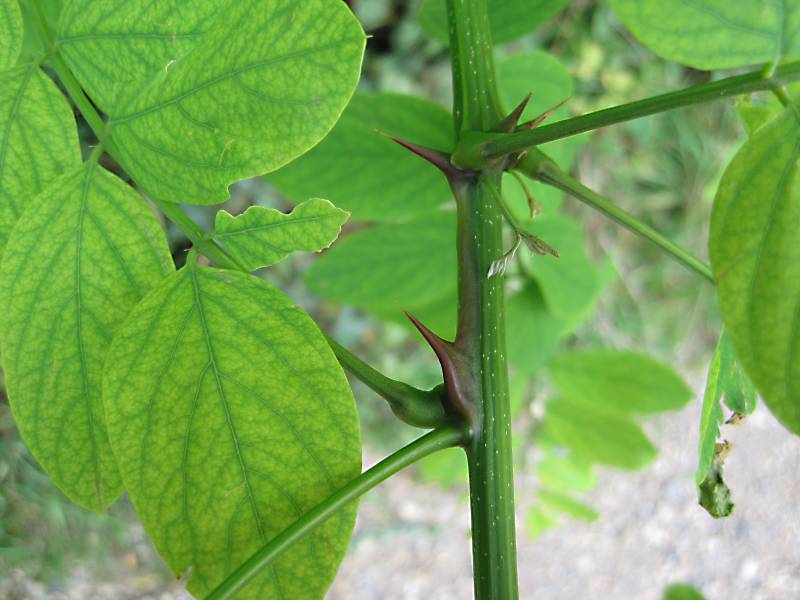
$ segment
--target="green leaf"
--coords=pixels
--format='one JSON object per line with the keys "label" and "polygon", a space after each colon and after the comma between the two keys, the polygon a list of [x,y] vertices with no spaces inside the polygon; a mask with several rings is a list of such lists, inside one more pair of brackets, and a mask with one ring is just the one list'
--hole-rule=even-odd
{"label": "green leaf", "polygon": [[572,457],[563,457],[551,453],[537,465],[536,474],[538,481],[542,484],[554,490],[565,492],[571,491],[586,492],[596,487],[597,480],[590,463],[576,460]]}
{"label": "green leaf", "polygon": [[441,213],[427,218],[396,225],[381,225],[362,230],[344,238],[315,262],[307,273],[306,282],[310,289],[324,298],[382,314],[389,312],[399,315],[404,308],[413,311],[416,307],[427,306],[444,297],[453,297],[456,287],[456,222],[454,213]]}
{"label": "green leaf", "polygon": [[62,10],[57,44],[79,81],[109,118],[108,125],[117,159],[143,189],[160,200],[207,205],[227,199],[229,183],[275,170],[313,147],[328,133],[342,113],[358,82],[365,41],[364,33],[347,6],[339,0],[236,0],[202,0],[188,5],[181,0],[120,4],[114,0],[73,0]]}
{"label": "green leaf", "polygon": [[529,536],[534,539],[539,537],[548,530],[558,526],[558,519],[551,514],[547,509],[539,505],[530,509],[527,516],[526,525],[526,530]]}
{"label": "green leaf", "polygon": [[705,597],[691,585],[681,583],[679,584],[672,584],[664,592],[663,600],[705,600]]}
{"label": "green leaf", "polygon": [[[317,326],[282,293],[255,276],[201,267],[191,264],[169,278],[140,303],[114,339],[104,377],[104,393],[110,438],[126,488],[144,525],[159,552],[176,574],[192,569],[187,588],[196,596],[204,596],[261,546],[327,496],[359,473],[361,456],[357,415],[347,380]],[[240,598],[320,599],[333,578],[352,531],[356,506],[349,506],[298,542],[242,593]]]}
{"label": "green leaf", "polygon": [[725,342],[721,336],[709,367],[702,405],[698,454],[698,467],[696,473],[696,481],[699,486],[709,475],[715,454],[716,441],[720,434],[719,427],[723,421],[724,415],[720,403],[722,389],[720,385],[722,358],[721,346]]}
{"label": "green leaf", "polygon": [[575,403],[561,397],[548,403],[542,426],[544,436],[571,450],[576,458],[582,461],[609,465],[625,469],[639,469],[653,460],[657,454],[656,450],[637,424],[624,415],[608,413],[597,407]]}
{"label": "green leaf", "polygon": [[741,362],[769,408],[785,426],[796,433],[800,433],[800,359],[798,339],[800,332],[800,233],[796,225],[800,219],[800,205],[797,201],[798,187],[798,159],[800,153],[800,127],[791,109],[783,115],[757,130],[738,152],[724,173],[714,202],[710,236],[710,255],[724,321]]}
{"label": "green leaf", "polygon": [[[569,0],[492,0],[489,4],[489,13],[491,24],[492,39],[495,44],[504,43],[520,37],[532,31],[556,14],[567,5]],[[423,0],[418,16],[419,22],[422,27],[429,35],[443,43],[448,44],[448,36],[446,6],[445,0]]]}
{"label": "green leaf", "polygon": [[727,333],[723,332],[720,341],[721,359],[720,390],[726,404],[731,411],[744,415],[750,414],[755,410],[757,399],[757,394],[754,386],[740,364],[731,340]]}
{"label": "green leaf", "polygon": [[723,478],[723,469],[725,444],[718,444],[712,463],[707,475],[698,485],[699,497],[699,503],[713,518],[722,518],[730,516],[735,506],[732,500],[730,490]]}
{"label": "green leaf", "polygon": [[661,0],[610,0],[613,8],[623,22],[643,44],[661,57],[701,69],[717,69],[780,61],[800,53],[800,3],[795,0],[739,0],[732,2],[725,0],[697,0],[677,2],[665,2]]}
{"label": "green leaf", "polygon": [[671,368],[646,355],[628,351],[598,350],[560,354],[550,364],[550,376],[554,385],[562,395],[579,405],[589,405],[600,410],[623,413],[651,413],[679,409],[686,405],[693,395],[690,388]]}
{"label": "green leaf", "polygon": [[342,224],[348,219],[348,213],[337,208],[325,199],[311,199],[299,205],[290,213],[286,214],[274,209],[257,206],[250,207],[242,215],[235,217],[222,210],[217,212],[213,237],[218,241],[247,269],[251,271],[277,263],[295,251],[318,252],[330,246],[340,233]]}
{"label": "green leaf", "polygon": [[451,114],[440,106],[419,98],[396,94],[362,94],[356,95],[329,136],[308,154],[269,176],[269,181],[293,201],[315,196],[323,196],[352,213],[355,220],[396,221],[432,212],[452,197],[445,179],[437,169],[380,133],[444,151],[450,151],[454,142]]}
{"label": "green leaf", "polygon": [[25,442],[52,479],[77,504],[97,511],[106,508],[122,491],[118,470],[108,442],[101,396],[101,372],[113,334],[142,296],[174,268],[161,227],[149,208],[133,190],[116,177],[90,162],[83,167],[59,178],[38,197],[13,230],[0,273],[0,334],[3,340],[3,362],[11,407]]}
{"label": "green leaf", "polygon": [[22,47],[23,37],[23,24],[21,12],[17,0],[0,0],[0,71],[11,68],[15,65]]}
{"label": "green leaf", "polygon": [[756,105],[752,103],[752,95],[747,95],[738,97],[735,102],[735,108],[738,115],[747,135],[750,136],[758,129],[782,111],[782,106],[779,111],[774,107],[768,104]]}
{"label": "green leaf", "polygon": [[536,283],[528,282],[523,289],[509,297],[506,303],[507,339],[507,356],[514,369],[532,375],[536,374],[555,353],[569,330],[564,322],[551,314],[548,310],[540,289]]}
{"label": "green leaf", "polygon": [[589,506],[577,500],[566,494],[545,489],[539,489],[537,496],[538,501],[553,510],[567,515],[577,520],[588,522],[593,522],[599,519],[599,514]]}
{"label": "green leaf", "polygon": [[4,246],[13,227],[34,196],[61,174],[79,167],[81,160],[76,124],[69,104],[55,85],[35,64],[28,64],[0,72],[0,252]]}

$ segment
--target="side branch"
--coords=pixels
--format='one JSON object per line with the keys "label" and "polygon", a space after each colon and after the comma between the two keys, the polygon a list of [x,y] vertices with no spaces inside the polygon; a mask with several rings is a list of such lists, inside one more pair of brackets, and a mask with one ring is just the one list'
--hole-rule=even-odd
{"label": "side branch", "polygon": [[464,432],[454,428],[446,427],[432,431],[391,455],[344,486],[301,517],[254,554],[212,592],[205,600],[225,600],[231,598],[292,545],[349,503],[354,501],[394,474],[427,456],[441,450],[466,443]]}
{"label": "side branch", "polygon": [[[479,157],[487,163],[509,154],[520,152],[537,145],[615,124],[691,105],[758,91],[772,91],[786,84],[800,79],[800,62],[793,62],[778,67],[770,74],[764,73],[762,69],[697,85],[572,118],[534,129],[504,134],[482,134],[472,136],[462,141],[463,147],[457,148],[455,155],[474,158]],[[479,169],[481,164],[470,164],[462,166]]]}
{"label": "side branch", "polygon": [[401,420],[415,427],[430,428],[444,425],[447,420],[443,403],[443,386],[439,386],[427,391],[416,388],[406,383],[389,378],[375,369],[330,337],[325,336],[342,367],[356,377],[388,402],[393,413]]}
{"label": "side branch", "polygon": [[648,225],[614,204],[611,200],[592,190],[560,169],[557,164],[539,150],[533,149],[514,167],[533,178],[566,192],[592,208],[602,213],[638,236],[654,244],[670,256],[713,284],[713,276],[710,267],[702,261]]}

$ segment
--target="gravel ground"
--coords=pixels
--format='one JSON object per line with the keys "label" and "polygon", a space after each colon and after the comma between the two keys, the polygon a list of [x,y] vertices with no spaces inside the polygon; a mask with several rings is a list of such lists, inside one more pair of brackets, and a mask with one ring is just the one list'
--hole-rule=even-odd
{"label": "gravel ground", "polygon": [[[650,433],[662,451],[657,463],[641,473],[604,471],[589,501],[603,517],[595,524],[569,523],[532,542],[523,531],[519,536],[519,561],[521,598],[541,600],[575,600],[592,599],[659,600],[664,586],[677,581],[693,582],[711,600],[782,600],[800,597],[800,509],[796,500],[799,490],[800,440],[784,431],[762,407],[740,427],[726,432],[735,447],[727,462],[726,475],[737,505],[732,518],[715,522],[697,505],[693,480],[699,406],[695,405],[685,411],[649,424]],[[416,483],[410,476],[403,475],[383,485],[364,500],[349,554],[328,596],[329,600],[462,600],[472,597],[468,529],[468,507],[463,493]],[[47,588],[27,581],[22,573],[12,574],[0,588],[8,598],[182,600],[189,597],[174,584],[167,585],[157,576],[137,573],[135,568],[112,583],[98,583],[81,569],[60,585]],[[523,474],[518,474],[521,509],[534,482]]]}

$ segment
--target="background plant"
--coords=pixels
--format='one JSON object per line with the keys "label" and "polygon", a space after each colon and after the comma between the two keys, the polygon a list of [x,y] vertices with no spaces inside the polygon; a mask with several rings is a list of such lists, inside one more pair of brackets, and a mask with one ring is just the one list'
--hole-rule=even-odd
{"label": "background plant", "polygon": [[[558,245],[552,242],[564,256],[566,262],[568,267],[575,267],[581,275],[578,276],[578,280],[586,284],[583,288],[587,290],[583,299],[580,295],[576,298],[569,294],[565,294],[563,284],[560,290],[559,285],[560,281],[557,272],[548,281],[547,276],[547,267],[541,265],[548,265],[541,260],[534,258],[537,262],[536,275],[534,278],[535,283],[526,284],[522,291],[517,294],[521,299],[529,295],[528,304],[533,299],[532,307],[541,307],[543,303],[546,308],[555,308],[556,312],[561,311],[559,314],[545,314],[544,319],[545,325],[550,325],[549,331],[553,332],[552,337],[555,338],[555,342],[549,342],[553,344],[575,327],[577,323],[569,322],[574,319],[579,322],[581,311],[585,311],[592,303],[592,296],[596,293],[595,286],[592,282],[593,279],[602,286],[603,277],[595,279],[592,271],[586,268],[587,260],[578,241],[580,236],[576,235],[569,236],[570,225],[569,220],[565,219],[560,220],[557,212],[553,208],[558,202],[558,200],[554,200],[550,207],[549,216],[547,213],[548,206],[546,201],[543,196],[540,201],[542,205],[542,213],[541,218],[535,221],[530,227],[535,227],[529,233],[547,240],[547,236],[553,238],[559,234],[563,237],[558,238],[564,241]],[[358,243],[364,244],[372,240],[389,240],[396,239],[398,247],[405,241],[413,240],[414,243],[423,259],[427,251],[429,256],[439,256],[428,251],[432,248],[419,244],[427,238],[435,242],[440,242],[447,239],[448,233],[452,236],[452,221],[449,228],[442,226],[447,221],[447,215],[444,214],[439,217],[432,219],[427,219],[415,227],[410,226],[408,221],[401,225],[392,224],[382,225],[380,229],[374,228],[369,231],[363,233],[361,237],[352,236],[345,241],[349,246],[343,244],[339,246],[319,263],[309,274],[308,279],[312,288],[321,293],[328,296],[341,301],[343,300],[360,306],[382,316],[390,312],[392,305],[402,304],[402,297],[392,297],[388,301],[380,296],[381,288],[381,277],[376,277],[373,285],[366,287],[367,294],[365,300],[363,293],[361,297],[357,296],[353,299],[337,296],[337,290],[335,286],[332,290],[330,286],[326,287],[325,269],[328,269],[328,281],[332,281],[335,284],[339,284],[339,290],[343,289],[347,292],[353,292],[352,286],[342,286],[341,277],[343,273],[347,273],[352,271],[352,263],[347,264],[347,247],[351,248]],[[418,315],[423,315],[426,323],[433,324],[434,328],[440,333],[446,336],[448,323],[452,327],[453,318],[452,314],[448,315],[447,312],[448,303],[452,308],[453,304],[451,299],[447,298],[447,294],[442,294],[440,289],[438,294],[436,289],[430,289],[434,286],[418,286],[416,289],[410,285],[404,290],[389,290],[393,294],[397,294],[401,292],[405,292],[411,300],[422,303],[416,307],[411,303],[405,305],[409,308],[415,308],[414,312]],[[285,191],[290,197],[294,194],[286,187],[292,185],[292,176],[291,172],[294,168],[300,170],[301,176],[294,176],[300,181],[308,181],[308,178],[302,176],[302,168],[304,160],[312,164],[316,157],[323,153],[326,145],[335,143],[337,132],[335,131],[329,138],[303,159],[283,172],[274,176],[276,185]],[[236,251],[231,252],[230,247],[226,248],[232,256],[225,259],[229,261],[232,259],[236,262],[252,267],[259,266],[266,264],[276,259],[262,256],[264,255],[253,256],[253,247],[248,248],[246,246]],[[190,234],[194,233],[195,240],[199,248],[207,252],[218,260],[222,260],[215,245],[206,238],[198,235],[196,231],[184,221],[182,224],[187,227]],[[367,211],[376,209],[370,202],[362,209],[355,206],[347,206],[348,200],[346,199],[339,201],[334,197],[336,193],[335,182],[325,182],[329,190],[325,195],[332,198],[345,207],[351,209],[355,217],[358,218],[359,211],[363,210]],[[398,202],[390,206],[386,206],[384,210],[378,212],[378,216],[372,215],[366,211],[363,218],[373,220],[379,217],[383,220],[383,216],[391,214],[392,210],[396,211],[401,209],[404,211],[412,210],[402,202]],[[418,133],[416,137],[407,135],[403,135],[399,132],[393,132],[388,125],[382,129],[385,129],[387,133],[412,139],[416,142],[421,143],[426,143],[424,135],[433,135],[438,129],[434,127],[429,127],[423,132]],[[168,183],[160,180],[158,176],[153,176],[146,172],[147,167],[145,165],[142,178],[149,181],[149,185],[144,185],[145,192],[149,186],[151,190],[157,189],[161,186],[173,186],[175,183]],[[418,277],[417,282],[422,281],[430,281],[430,277],[423,279],[425,270],[420,270],[416,268],[418,265],[411,263],[408,267],[409,276],[405,283],[414,283],[414,277]],[[246,223],[246,218],[259,219],[265,219],[270,222],[279,218],[267,212],[256,211],[247,216],[241,218],[245,221],[239,221],[239,223]],[[106,94],[106,100],[112,104],[118,97],[114,95],[118,92],[113,89],[104,90],[102,84],[95,94],[99,98]],[[123,127],[123,133],[121,137],[125,140],[125,143],[140,143],[132,127],[129,125],[127,129]],[[187,273],[191,275],[193,273],[208,273],[193,262],[184,272],[183,278],[176,278],[175,282],[184,282],[188,277]],[[206,332],[205,338],[209,349],[209,354],[213,356],[211,349],[213,345],[213,336],[210,335],[211,329],[203,325],[205,318],[203,315],[200,319],[201,329]],[[432,175],[436,172],[429,169],[424,171],[420,168],[419,173],[423,173],[427,176],[431,177],[431,181],[429,185],[426,183],[421,189],[428,190],[432,190],[434,187]],[[37,223],[35,219],[31,219],[26,225],[30,227],[28,235],[30,237],[37,229],[35,228],[44,226],[41,221]],[[622,425],[619,421],[620,416],[619,411],[612,417],[602,417],[616,419],[616,425],[609,429],[617,433],[622,430]],[[577,415],[573,412],[572,417],[566,420],[572,427],[583,418],[585,417],[585,412]],[[563,303],[557,300],[578,300],[577,306],[567,307],[571,310],[575,310],[575,315],[567,311]],[[171,212],[172,217],[177,219],[183,221],[179,213],[175,213],[168,204],[164,205],[162,201],[162,209],[169,215]],[[524,269],[531,266],[524,263],[529,259],[521,256],[521,260],[523,263],[519,265],[522,281],[526,280]],[[407,212],[393,215],[392,220],[407,219],[412,216],[419,218],[419,216]],[[689,399],[676,400],[674,405],[667,395],[662,400],[669,406],[677,406]],[[397,114],[390,111],[387,121],[396,124],[403,121],[397,118]],[[372,138],[379,141],[375,143],[383,143],[386,150],[381,150],[377,153],[381,155],[385,152],[389,152],[389,142],[378,138]],[[218,221],[217,228],[217,233],[226,233],[230,235],[231,231],[224,232],[223,229],[225,222],[224,216],[221,221]],[[653,397],[646,394],[641,394],[637,399],[644,403],[652,401]],[[313,246],[321,247],[327,244],[328,240],[320,238],[322,241],[312,243],[306,241],[306,245],[310,244]],[[102,503],[104,498],[95,485],[95,489],[91,494]],[[189,277],[196,286],[198,281],[207,281],[207,286],[213,286],[212,280],[203,280],[198,277]],[[431,114],[437,112],[429,107],[426,108],[421,104],[417,102],[419,111],[427,111]],[[357,190],[352,195],[357,196],[359,200],[363,200],[366,195],[363,190]],[[395,104],[412,104],[417,101],[399,99],[395,99]],[[299,249],[306,246],[301,243],[296,246],[291,246],[291,240],[288,242],[280,242],[283,244],[289,244],[288,249]],[[346,114],[337,130],[340,128],[346,133],[345,125],[349,122]],[[96,128],[99,124],[96,120],[92,118],[91,107],[88,107],[89,114],[84,114],[90,121],[95,120],[94,124]],[[525,61],[518,58],[514,61],[517,68],[525,67]],[[63,80],[68,79],[62,65],[61,74],[62,80],[69,89],[70,85]],[[425,228],[428,228],[429,233],[428,237],[416,235]],[[581,395],[580,390],[574,393],[573,400],[581,401]],[[596,448],[591,448],[586,454],[596,458]],[[168,60],[164,69],[168,76],[172,65]],[[314,204],[303,205],[307,209],[315,207],[320,207],[324,205],[318,203]],[[101,140],[107,145],[113,146],[113,134],[110,139]],[[574,247],[578,247],[573,256],[563,250],[569,248],[570,250]],[[410,175],[402,179],[405,181],[411,183],[415,181],[414,177]],[[350,111],[355,111],[358,106],[358,98],[351,106]],[[537,74],[534,68],[534,73],[540,81],[545,81],[546,78],[541,74]],[[445,277],[441,277],[435,282],[445,284],[446,288],[447,281]],[[562,437],[556,441],[569,446],[565,440],[562,428]],[[33,252],[37,250],[38,246],[29,242],[30,251]],[[213,357],[209,364],[213,371],[217,371]],[[452,242],[446,246],[442,245],[443,252],[447,252],[447,248],[452,248]],[[646,442],[640,440],[638,448],[646,448]],[[568,377],[562,377],[562,381],[570,381],[574,379],[573,375]],[[223,158],[227,149],[223,146],[219,159]],[[526,365],[530,364],[527,358],[523,358],[519,362]],[[99,152],[95,152],[90,162],[99,158]],[[249,309],[242,305],[241,310],[244,314],[248,314]],[[369,114],[381,113],[374,108],[368,110]],[[263,251],[263,246],[256,246],[256,254]],[[513,183],[506,182],[504,186],[507,191],[513,184]],[[126,167],[127,172],[135,171],[141,166],[132,168]],[[159,315],[162,310],[161,305],[154,305],[151,301],[151,306],[157,306]],[[367,181],[367,177],[350,181],[362,182]],[[40,219],[46,220],[46,213],[39,213]],[[562,395],[569,396],[570,392],[560,389]],[[517,208],[517,218],[522,218],[522,212]],[[375,269],[367,269],[368,274],[374,275]],[[569,359],[563,359],[560,364],[569,364]],[[429,269],[430,268],[430,260],[422,266]],[[570,162],[562,156],[561,159],[562,164]],[[339,214],[334,211],[331,206],[330,212],[332,216]],[[373,102],[391,102],[391,100],[386,100],[380,99]],[[205,175],[192,180],[196,183],[198,179],[206,179]],[[573,234],[578,232],[576,226],[571,227]],[[17,277],[7,279],[15,283],[19,278]],[[533,105],[528,109],[533,111],[532,114],[537,114]],[[514,207],[512,198],[507,198],[507,201]],[[225,378],[219,376],[214,378],[219,382]],[[196,300],[192,306],[198,307],[201,305]],[[400,185],[394,185],[387,189],[397,189]],[[623,412],[627,412],[631,410],[631,406],[627,406]],[[301,192],[300,196],[316,195]],[[19,300],[20,304],[25,305],[25,298]],[[325,164],[330,164],[330,156],[325,160]],[[407,159],[412,161],[417,159],[408,155]],[[622,356],[617,356],[613,361],[618,362]],[[122,117],[123,126],[126,122],[127,117]],[[440,142],[436,139],[436,143],[429,142],[430,145],[436,145]],[[21,224],[17,231],[25,231]],[[561,267],[558,271],[565,272],[566,267]],[[143,307],[141,315],[148,315]],[[551,403],[551,408],[559,405],[559,403]],[[414,199],[418,199],[420,194],[413,194]],[[41,18],[37,22],[41,24],[46,20]],[[181,289],[179,284],[175,283],[175,289]],[[79,319],[78,324],[78,329],[80,333],[81,325]],[[52,202],[55,203],[59,199],[57,195]],[[13,368],[6,366],[7,370],[13,372]],[[595,417],[592,422],[597,423],[599,418]],[[514,276],[513,268],[509,273],[510,276]],[[639,464],[630,463],[626,466],[635,466]],[[498,72],[502,75],[502,63]],[[548,151],[557,152],[548,147],[545,147]],[[325,238],[331,237],[330,235],[320,234]],[[221,315],[216,319],[221,319],[228,318]],[[80,210],[77,214],[79,219],[82,213]],[[376,256],[376,252],[371,252],[370,256]],[[537,324],[540,332],[544,328]],[[10,359],[6,355],[6,363],[14,358]],[[124,139],[129,133],[131,137],[126,140]],[[56,63],[56,71],[59,71],[59,65]],[[213,177],[211,177],[208,183],[213,183]],[[34,290],[34,294],[38,300],[37,291]],[[26,264],[21,264],[19,268],[24,268]],[[527,316],[524,311],[520,311],[523,316]],[[650,411],[658,407],[650,406]],[[423,167],[425,166],[421,163],[414,163]],[[336,156],[337,152],[333,152],[331,156]],[[20,233],[20,237],[24,240],[24,235]],[[379,250],[385,250],[386,244]],[[337,272],[337,260],[340,261]],[[561,291],[562,295],[559,299],[558,293]],[[192,313],[187,313],[188,320]],[[573,452],[577,452],[576,448],[572,447]],[[18,312],[22,312],[19,308],[14,310]],[[133,337],[140,334],[131,333]],[[139,102],[139,99],[128,102]],[[124,150],[116,152],[124,154]],[[283,176],[284,180],[282,184],[280,180]],[[26,277],[25,280],[32,279],[32,277]],[[94,169],[91,169],[87,172],[92,173]],[[538,191],[535,195],[542,196]],[[397,155],[397,160],[400,160],[400,155]],[[136,156],[136,161],[142,157]],[[564,413],[562,408],[561,416],[563,417]],[[605,442],[600,445],[605,448]],[[404,194],[411,194],[407,190]],[[81,248],[80,241],[77,248]],[[446,269],[448,265],[441,265]],[[438,275],[441,271],[434,271]],[[199,309],[198,314],[204,312]],[[636,426],[628,424],[630,428]],[[57,62],[58,55],[54,56]],[[21,242],[19,247],[24,247]],[[366,248],[371,248],[367,243]],[[335,276],[330,276],[331,271]],[[567,321],[566,326],[562,321]],[[559,364],[558,360],[553,364]],[[149,367],[146,363],[143,367]],[[244,388],[243,384],[238,386]],[[547,437],[545,434],[544,438],[546,441]],[[399,192],[402,194],[402,187]],[[141,101],[146,103],[146,99]],[[133,160],[130,156],[128,160]],[[389,182],[397,184],[399,182]],[[106,187],[106,192],[110,189]],[[518,204],[522,203],[518,199]],[[156,309],[151,308],[151,312]],[[622,453],[627,456],[627,452]],[[110,154],[114,155],[113,150]],[[64,188],[63,183],[60,187]],[[350,195],[345,193],[343,196]],[[585,270],[580,271],[581,267]],[[114,119],[112,115],[112,124]],[[410,168],[411,162],[408,162]],[[108,180],[110,186],[111,180]],[[187,190],[181,190],[185,193]],[[395,239],[391,236],[397,236]],[[452,287],[449,291],[452,293]],[[82,108],[87,109],[84,105]],[[406,235],[405,239],[402,234]],[[14,325],[13,321],[10,326]],[[410,234],[414,231],[414,235]],[[344,263],[342,258],[344,255]],[[244,284],[244,280],[240,280]],[[549,299],[549,307],[547,302]],[[452,261],[449,265],[452,266]]]}

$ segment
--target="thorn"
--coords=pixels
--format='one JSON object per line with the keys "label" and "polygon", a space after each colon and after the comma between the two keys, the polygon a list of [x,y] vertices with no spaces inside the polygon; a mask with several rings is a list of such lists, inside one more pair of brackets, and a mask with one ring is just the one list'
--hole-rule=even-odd
{"label": "thorn", "polygon": [[451,164],[449,156],[442,152],[395,137],[376,129],[377,133],[387,138],[405,148],[421,158],[434,165],[450,180],[457,172],[457,169]]}
{"label": "thorn", "polygon": [[504,133],[510,133],[515,131],[520,120],[533,94],[529,93],[527,95],[513,111],[506,117],[503,120],[498,127],[498,131]]}
{"label": "thorn", "polygon": [[566,98],[548,109],[538,116],[532,120],[524,123],[520,125],[517,129],[517,131],[522,130],[532,129],[536,127],[549,117],[553,112],[557,110],[565,104],[570,98]]}
{"label": "thorn", "polygon": [[454,407],[463,415],[471,421],[474,417],[474,411],[470,410],[464,401],[463,385],[459,377],[460,366],[461,360],[457,351],[455,344],[441,338],[407,311],[403,310],[404,313],[428,343],[434,351],[440,363],[447,392],[447,398]]}

